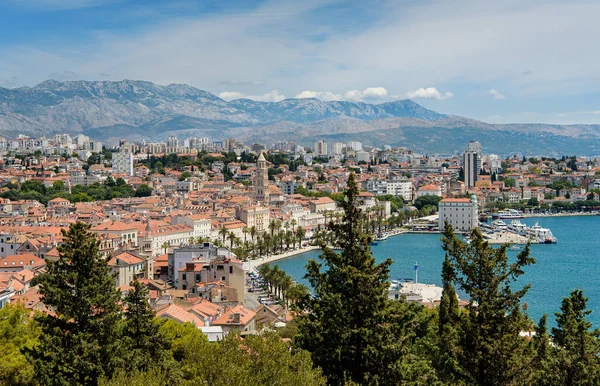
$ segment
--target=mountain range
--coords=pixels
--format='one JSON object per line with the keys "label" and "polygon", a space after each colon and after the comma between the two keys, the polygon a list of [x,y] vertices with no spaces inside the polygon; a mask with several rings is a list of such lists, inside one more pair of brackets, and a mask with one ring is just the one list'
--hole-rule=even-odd
{"label": "mountain range", "polygon": [[248,99],[226,101],[209,92],[183,84],[158,85],[147,81],[61,81],[49,80],[32,87],[0,88],[0,136],[11,137],[21,134],[37,137],[63,133],[75,134],[82,133],[111,144],[120,139],[162,141],[173,135],[181,139],[192,136],[208,137],[214,140],[232,137],[248,143],[257,142],[268,144],[277,140],[286,140],[310,146],[317,140],[340,141],[358,140],[368,145],[381,147],[385,144],[408,147],[420,152],[452,154],[463,150],[469,140],[480,139],[486,152],[501,154],[554,155],[572,154],[589,155],[600,154],[600,125],[490,124],[467,118],[442,114],[425,108],[410,100],[402,100],[378,104],[338,101],[327,102],[316,99],[286,99],[280,102],[260,102]]}

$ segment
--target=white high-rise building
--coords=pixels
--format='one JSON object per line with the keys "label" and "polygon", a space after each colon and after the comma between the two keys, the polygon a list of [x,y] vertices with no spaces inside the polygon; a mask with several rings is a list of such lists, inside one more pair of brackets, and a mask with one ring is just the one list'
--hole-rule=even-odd
{"label": "white high-rise building", "polygon": [[315,144],[315,155],[318,156],[327,156],[328,154],[328,146],[326,142],[321,140]]}
{"label": "white high-rise building", "polygon": [[112,158],[112,167],[113,173],[120,174],[126,174],[133,177],[133,164],[134,166],[133,154],[129,148],[124,148],[117,153],[113,153]]}
{"label": "white high-rise building", "polygon": [[481,169],[481,154],[482,150],[481,145],[479,141],[469,141],[467,148],[463,155],[463,167],[465,188],[469,189],[475,187],[475,183],[478,179],[479,174]]}
{"label": "white high-rise building", "polygon": [[341,155],[343,150],[343,143],[339,142],[333,142],[331,146],[331,153],[334,155]]}
{"label": "white high-rise building", "polygon": [[346,144],[346,148],[357,151],[362,151],[362,143],[357,141],[351,141]]}

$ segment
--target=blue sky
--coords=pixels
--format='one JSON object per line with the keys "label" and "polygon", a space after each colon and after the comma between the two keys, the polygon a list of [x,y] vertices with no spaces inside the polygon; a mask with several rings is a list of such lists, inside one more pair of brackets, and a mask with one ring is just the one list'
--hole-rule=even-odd
{"label": "blue sky", "polygon": [[61,80],[99,80],[144,79],[162,84],[185,83],[210,91],[227,99],[242,97],[276,101],[288,97],[315,97],[376,103],[408,98],[434,110],[493,122],[600,123],[600,51],[598,47],[600,5],[599,1],[509,0],[498,1],[478,0],[375,0],[352,1],[330,0],[275,1],[179,0],[1,0],[0,8],[0,87],[31,86],[50,78]]}

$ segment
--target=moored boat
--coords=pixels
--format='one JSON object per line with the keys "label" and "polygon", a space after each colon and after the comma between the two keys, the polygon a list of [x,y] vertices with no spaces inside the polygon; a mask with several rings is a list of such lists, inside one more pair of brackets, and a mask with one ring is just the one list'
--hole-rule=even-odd
{"label": "moored boat", "polygon": [[492,218],[495,219],[520,219],[524,218],[524,216],[523,212],[513,209],[508,209],[506,210],[502,210],[492,214]]}

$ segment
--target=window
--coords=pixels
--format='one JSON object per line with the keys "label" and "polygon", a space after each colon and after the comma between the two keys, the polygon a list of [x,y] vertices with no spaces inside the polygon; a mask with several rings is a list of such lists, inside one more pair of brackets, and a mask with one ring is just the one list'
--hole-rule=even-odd
{"label": "window", "polygon": [[182,287],[183,290],[186,290],[187,289],[187,285],[185,284],[183,284]]}
{"label": "window", "polygon": [[233,272],[233,266],[230,266],[229,269],[229,273],[232,274]]}
{"label": "window", "polygon": [[222,281],[226,281],[226,277],[224,276],[222,276],[221,279]]}
{"label": "window", "polygon": [[182,274],[182,280],[186,280],[186,274],[184,274],[186,273]]}
{"label": "window", "polygon": [[196,275],[196,281],[200,281],[200,275],[198,272]]}

